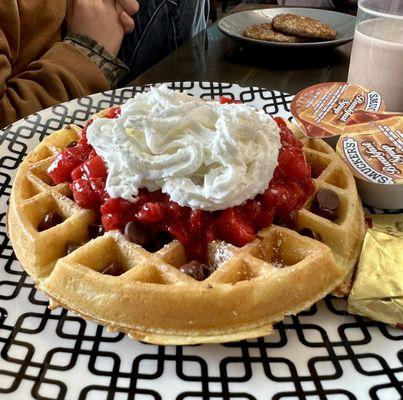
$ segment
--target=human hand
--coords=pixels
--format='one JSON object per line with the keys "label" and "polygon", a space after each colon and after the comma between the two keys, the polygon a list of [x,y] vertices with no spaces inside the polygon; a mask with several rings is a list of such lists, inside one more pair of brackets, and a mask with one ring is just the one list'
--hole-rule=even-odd
{"label": "human hand", "polygon": [[139,11],[139,5],[137,0],[116,0],[116,9],[120,17],[120,21],[124,27],[125,33],[130,33],[134,31],[135,25],[132,16]]}
{"label": "human hand", "polygon": [[68,33],[76,33],[88,36],[104,47],[109,52],[113,55],[117,55],[124,35],[134,30],[134,22],[131,16],[137,12],[139,8],[137,0],[67,0],[67,13],[66,17],[67,29]]}

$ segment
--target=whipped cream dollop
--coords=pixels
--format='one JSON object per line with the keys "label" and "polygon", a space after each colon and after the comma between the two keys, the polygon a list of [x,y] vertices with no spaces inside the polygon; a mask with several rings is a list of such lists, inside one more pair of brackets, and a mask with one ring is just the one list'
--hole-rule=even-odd
{"label": "whipped cream dollop", "polygon": [[264,112],[243,104],[221,104],[215,101],[207,101],[168,89],[165,84],[155,88],[151,88],[150,92],[142,93],[127,101],[121,108],[121,117],[114,119],[96,118],[87,130],[88,141],[107,164],[108,172],[105,188],[111,197],[133,201],[140,188],[147,188],[150,192],[160,189],[179,205],[209,211],[216,211],[241,204],[266,190],[276,168],[280,145],[280,131],[275,121]]}

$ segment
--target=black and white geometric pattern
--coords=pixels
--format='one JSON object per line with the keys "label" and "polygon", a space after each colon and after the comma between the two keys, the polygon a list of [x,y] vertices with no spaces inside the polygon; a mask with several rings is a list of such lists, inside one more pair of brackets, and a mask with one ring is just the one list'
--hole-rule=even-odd
{"label": "black and white geometric pattern", "polygon": [[[221,345],[179,346],[157,346],[134,341],[122,334],[108,333],[103,327],[84,320],[63,309],[49,311],[45,296],[36,291],[31,280],[16,259],[5,231],[7,203],[16,169],[24,157],[47,135],[72,122],[81,125],[96,111],[119,103],[148,88],[126,88],[83,98],[50,108],[30,116],[0,132],[0,245],[1,249],[0,280],[0,399],[11,400],[48,399],[111,400],[151,399],[182,400],[237,399],[241,400],[282,399],[330,399],[334,400],[361,399],[399,400],[403,398],[403,331],[383,324],[347,314],[345,300],[329,297],[296,316],[287,318],[275,326],[273,335],[257,339]],[[270,113],[290,118],[288,105],[293,96],[274,91],[256,88],[245,88],[226,83],[194,82],[170,83],[173,88],[206,98],[217,98],[222,95],[238,99]]]}

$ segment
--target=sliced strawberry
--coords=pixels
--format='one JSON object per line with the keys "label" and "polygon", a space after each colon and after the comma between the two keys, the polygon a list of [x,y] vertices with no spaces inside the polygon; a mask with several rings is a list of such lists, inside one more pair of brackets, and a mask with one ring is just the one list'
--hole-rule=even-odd
{"label": "sliced strawberry", "polygon": [[103,214],[102,217],[102,223],[106,231],[114,230],[117,229],[121,230],[124,226],[123,219],[124,221],[124,217],[121,213],[116,213],[112,214],[108,213],[109,214]]}
{"label": "sliced strawberry", "polygon": [[87,143],[86,130],[87,132],[88,127],[93,123],[93,119],[89,119],[82,130],[82,136],[80,142],[82,141],[82,143]]}
{"label": "sliced strawberry", "polygon": [[182,207],[177,203],[169,200],[168,204],[169,212],[172,219],[173,220],[175,221],[188,220],[191,209],[187,207]]}
{"label": "sliced strawberry", "polygon": [[172,235],[175,239],[179,240],[181,243],[185,245],[190,242],[190,238],[186,231],[186,230],[182,223],[178,222],[171,222],[167,228],[168,233]]}
{"label": "sliced strawberry", "polygon": [[190,243],[185,247],[186,257],[187,260],[197,260],[203,262],[207,262],[207,243],[202,238],[198,237],[193,237]]}
{"label": "sliced strawberry", "polygon": [[97,154],[95,150],[93,148],[89,154],[89,155],[87,159],[89,160],[97,156]]}
{"label": "sliced strawberry", "polygon": [[107,177],[107,169],[104,162],[101,157],[96,155],[95,157],[91,158],[82,164],[81,169],[82,167],[83,175],[85,175],[88,179],[91,178],[101,178],[106,179]]}
{"label": "sliced strawberry", "polygon": [[258,223],[262,209],[262,207],[261,200],[257,198],[249,200],[241,207],[244,216],[248,222],[249,221],[255,227]]}
{"label": "sliced strawberry", "polygon": [[85,161],[88,155],[91,150],[91,146],[87,145],[81,145],[79,144],[73,147],[67,147],[58,155],[54,161],[49,167],[47,171],[51,177],[55,184],[57,184],[65,182],[70,181],[70,176],[72,171],[77,167],[84,161]]}
{"label": "sliced strawberry", "polygon": [[55,184],[57,184],[69,181],[71,172],[79,165],[80,165],[82,161],[78,153],[71,150],[76,148],[75,147],[66,149],[61,153],[60,153],[49,167],[47,171],[51,177]]}
{"label": "sliced strawberry", "polygon": [[217,223],[216,228],[218,232],[218,237],[221,239],[240,247],[244,245],[249,242],[255,238],[255,233],[251,224],[244,219],[240,214],[239,210],[235,207],[232,207],[222,211],[218,219]]}
{"label": "sliced strawberry", "polygon": [[200,234],[202,230],[203,222],[203,214],[204,214],[202,210],[193,210],[190,212],[190,216],[188,222],[189,231],[193,234]]}
{"label": "sliced strawberry", "polygon": [[304,191],[301,187],[297,182],[291,182],[289,185],[289,191],[290,193],[289,198],[287,202],[287,210],[290,212],[301,207],[306,199],[306,195]]}
{"label": "sliced strawberry", "polygon": [[108,113],[103,117],[111,119],[118,118],[120,116],[121,112],[121,108],[118,106],[117,106],[109,109]]}
{"label": "sliced strawberry", "polygon": [[209,217],[209,215],[205,215],[207,220],[204,225],[205,227],[205,240],[206,246],[207,248],[207,244],[213,241],[216,237],[215,228],[213,223]]}
{"label": "sliced strawberry", "polygon": [[136,211],[136,212],[139,211],[144,204],[150,201],[150,199],[145,194],[143,191],[140,191],[139,193],[133,200],[130,204],[132,205],[132,209]]}
{"label": "sliced strawberry", "polygon": [[270,197],[268,194],[270,193],[272,199],[274,199],[276,206],[273,210],[275,210],[275,219],[287,219],[288,215],[292,210],[299,209],[303,204],[307,198],[305,193],[299,185],[299,184],[294,182],[290,182],[286,184],[279,182],[275,182],[277,183],[273,184],[267,192],[268,192],[265,198],[266,199]]}
{"label": "sliced strawberry", "polygon": [[223,96],[221,96],[219,100],[220,104],[241,104],[242,102],[243,101],[233,99],[229,97]]}
{"label": "sliced strawberry", "polygon": [[286,182],[295,181],[300,181],[306,179],[306,177],[310,177],[311,170],[309,165],[305,162],[305,157],[301,150],[296,148],[285,148],[280,154],[278,158],[278,165],[274,173],[274,176]]}
{"label": "sliced strawberry", "polygon": [[80,164],[79,166],[74,169],[71,173],[71,180],[74,181],[76,180],[85,178],[84,173],[83,175],[82,165],[84,164]]}
{"label": "sliced strawberry", "polygon": [[73,160],[66,162],[63,158],[63,153],[60,153],[48,168],[47,171],[48,174],[52,179],[55,184],[63,183],[64,182],[69,181],[71,172],[76,166],[76,162]]}
{"label": "sliced strawberry", "polygon": [[126,200],[121,198],[108,198],[105,203],[101,206],[101,210],[102,214],[107,214],[120,213],[124,214],[129,212],[133,210],[134,206],[133,204]]}
{"label": "sliced strawberry", "polygon": [[83,130],[86,128],[83,128],[80,139],[79,138],[78,145],[83,146],[91,146],[88,142],[86,135],[86,132]]}
{"label": "sliced strawberry", "polygon": [[281,143],[283,147],[291,146],[293,147],[302,148],[303,144],[297,137],[295,137],[291,130],[287,127],[286,121],[283,118],[279,117],[274,117],[274,119],[279,127],[281,131],[280,133],[281,139]]}
{"label": "sliced strawberry", "polygon": [[73,195],[75,201],[80,207],[88,209],[94,208],[98,206],[100,202],[98,194],[94,191],[90,181],[85,179],[79,179],[70,184]]}
{"label": "sliced strawberry", "polygon": [[89,181],[92,189],[97,195],[101,203],[105,201],[109,198],[109,194],[107,192],[105,188],[105,180],[101,178],[90,178]]}
{"label": "sliced strawberry", "polygon": [[285,127],[287,127],[285,120],[281,117],[275,117],[273,118],[279,127],[281,129]]}
{"label": "sliced strawberry", "polygon": [[275,209],[276,206],[278,202],[279,193],[279,189],[278,186],[280,186],[280,190],[282,190],[283,186],[279,183],[275,181],[271,181],[273,182],[270,182],[269,188],[265,191],[262,197],[263,201],[263,206],[265,210]]}
{"label": "sliced strawberry", "polygon": [[166,212],[165,206],[161,203],[153,203],[149,202],[144,204],[140,210],[136,215],[139,221],[143,222],[144,223],[155,223],[159,222],[163,219]]}
{"label": "sliced strawberry", "polygon": [[274,211],[276,211],[272,208],[266,209],[262,208],[259,218],[256,223],[256,227],[258,231],[259,230],[268,227],[272,224],[274,216]]}

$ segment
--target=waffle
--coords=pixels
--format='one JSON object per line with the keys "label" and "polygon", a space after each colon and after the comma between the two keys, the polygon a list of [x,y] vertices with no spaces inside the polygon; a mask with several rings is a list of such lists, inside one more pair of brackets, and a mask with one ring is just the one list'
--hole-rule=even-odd
{"label": "waffle", "polygon": [[[39,289],[50,297],[50,308],[62,306],[85,318],[90,319],[107,326],[110,331],[122,331],[137,339],[156,344],[190,344],[234,341],[269,334],[273,323],[307,308],[333,290],[342,295],[348,291],[348,282],[361,247],[363,232],[363,213],[351,173],[331,148],[322,141],[304,140],[304,151],[313,171],[317,188],[330,188],[340,196],[338,219],[333,223],[310,212],[310,201],[298,212],[297,229],[310,228],[320,233],[323,243],[286,228],[274,225],[259,232],[255,240],[240,248],[221,242],[212,242],[209,247],[209,263],[218,268],[205,281],[197,281],[180,271],[179,267],[186,262],[183,247],[178,241],[173,241],[154,253],[150,253],[140,246],[130,242],[119,232],[113,231],[88,241],[88,226],[94,219],[94,212],[79,208],[70,198],[71,194],[68,184],[53,185],[46,171],[58,153],[79,135],[80,128],[70,125],[46,138],[23,162],[18,170],[11,195],[8,217],[8,230],[16,255]],[[64,218],[63,222],[47,230],[39,232],[36,227],[45,215],[55,210]],[[100,272],[114,260],[124,267],[124,272],[118,276],[107,275]],[[70,242],[85,243],[72,253],[65,255],[66,244]],[[298,136],[297,127],[292,126]]]}
{"label": "waffle", "polygon": [[338,218],[333,222],[315,215],[310,211],[312,200],[308,200],[303,209],[298,211],[297,224],[298,231],[304,228],[309,228],[320,234],[322,242],[331,249],[337,263],[345,268],[348,272],[344,280],[331,294],[341,297],[346,295],[350,292],[354,270],[362,247],[365,230],[363,209],[357,191],[354,178],[350,170],[329,145],[321,139],[310,139],[303,135],[298,126],[289,123],[288,126],[292,131],[304,144],[304,153],[311,168],[317,191],[323,189],[330,189],[338,194],[341,203]]}

